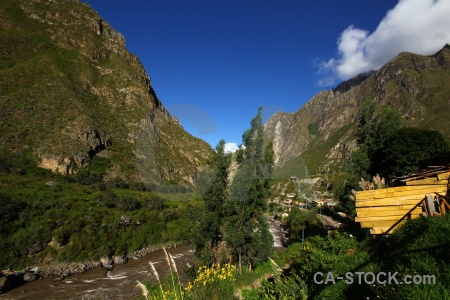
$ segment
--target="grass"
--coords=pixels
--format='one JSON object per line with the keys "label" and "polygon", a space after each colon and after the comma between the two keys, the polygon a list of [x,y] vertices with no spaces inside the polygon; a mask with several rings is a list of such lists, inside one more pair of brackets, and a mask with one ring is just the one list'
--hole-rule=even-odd
{"label": "grass", "polygon": [[234,282],[237,274],[236,267],[230,264],[218,265],[213,265],[209,267],[203,266],[197,270],[196,278],[185,286],[180,283],[180,275],[174,260],[170,253],[168,253],[164,250],[167,264],[171,274],[162,280],[151,261],[150,264],[150,269],[152,277],[156,279],[156,284],[150,284],[148,281],[144,283],[137,281],[137,287],[141,292],[142,297],[147,300],[174,300],[183,299],[192,300],[235,299],[234,292]]}
{"label": "grass", "polygon": [[[23,170],[25,174],[0,172],[0,210],[2,217],[0,221],[0,247],[3,254],[0,258],[0,269],[10,268],[17,269],[36,263],[45,257],[54,261],[80,261],[98,259],[105,255],[122,255],[146,247],[164,244],[183,243],[188,235],[186,233],[191,225],[186,218],[189,209],[187,201],[166,200],[151,192],[133,190],[105,185],[100,191],[95,184],[80,184],[59,175],[52,174],[48,171],[36,168],[33,173],[30,169]],[[57,182],[54,186],[47,185],[48,182]]]}
{"label": "grass", "polygon": [[399,271],[399,279],[406,275],[432,275],[436,277],[436,284],[432,285],[417,285],[413,284],[409,285],[404,284],[400,285],[377,286],[376,292],[382,297],[386,299],[395,295],[395,299],[448,299],[449,291],[447,283],[450,281],[448,255],[448,249],[450,246],[450,215],[448,214],[441,217],[431,218],[421,218],[407,222],[401,229],[396,230],[389,241],[389,245],[377,254],[375,257],[378,263],[378,270],[391,271]]}
{"label": "grass", "polygon": [[[251,271],[238,272],[236,266],[226,263],[222,265],[201,266],[197,268],[191,281],[184,285],[179,281],[180,275],[174,260],[170,253],[164,250],[166,262],[171,274],[165,278],[161,278],[151,262],[149,268],[149,280],[144,282],[137,282],[136,288],[140,290],[143,299],[165,299],[169,300],[178,299],[203,299],[207,300],[212,299],[230,300],[239,299],[257,299],[251,292],[251,286],[256,285],[274,274],[280,274],[279,263],[285,263],[287,256],[291,252],[281,251],[275,252],[274,260],[270,259],[265,263],[256,267]],[[295,287],[292,291],[296,292]]]}
{"label": "grass", "polygon": [[276,262],[270,259],[269,261],[248,272],[239,273],[234,265],[229,264],[206,266],[201,266],[197,269],[196,276],[187,285],[182,285],[179,280],[180,276],[172,256],[166,252],[166,262],[171,273],[165,278],[161,278],[150,261],[150,275],[154,284],[150,284],[150,280],[145,282],[137,282],[137,287],[141,292],[143,299],[153,299],[157,300],[162,299],[170,300],[177,299],[190,299],[195,300],[202,299],[206,300],[215,299],[225,300],[244,299],[253,299],[247,290],[250,286],[274,274],[279,274],[279,268]]}
{"label": "grass", "polygon": [[[447,257],[450,244],[450,214],[441,217],[429,218],[421,218],[407,222],[386,240],[359,240],[345,233],[335,233],[326,237],[315,236],[308,238],[304,244],[294,242],[287,250],[282,252],[278,258],[280,263],[288,262],[291,266],[290,274],[286,276],[275,277],[274,282],[264,281],[260,287],[255,290],[246,292],[246,299],[383,299],[447,299],[450,294],[448,284],[450,277],[448,271],[449,265]],[[393,274],[398,271],[397,279],[401,283],[405,275],[417,276],[430,275],[436,279],[435,284],[385,284],[378,283],[370,284],[363,282],[358,285],[356,272],[371,272],[377,275],[381,272]],[[324,281],[327,273],[331,272],[336,280],[325,284],[319,284],[314,281],[314,275],[318,272],[324,273]],[[345,277],[347,273],[353,274],[353,284],[348,284]],[[295,296],[285,297],[291,290],[297,290]],[[342,276],[346,280],[337,280],[337,276]]]}

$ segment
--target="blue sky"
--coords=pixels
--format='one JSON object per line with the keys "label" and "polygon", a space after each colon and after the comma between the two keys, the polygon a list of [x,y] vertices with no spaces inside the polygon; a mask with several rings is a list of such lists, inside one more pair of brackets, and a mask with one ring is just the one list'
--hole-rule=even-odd
{"label": "blue sky", "polygon": [[157,95],[172,114],[178,117],[186,130],[215,146],[221,138],[228,143],[240,144],[243,131],[249,127],[250,121],[261,105],[265,110],[264,120],[276,111],[295,112],[320,90],[333,88],[340,82],[364,71],[378,68],[401,51],[409,51],[424,54],[432,54],[450,42],[450,0],[377,0],[347,0],[343,1],[327,0],[304,1],[294,0],[271,1],[263,0],[231,0],[227,1],[179,0],[124,1],[120,0],[87,0],[89,4],[115,29],[125,36],[127,48],[140,59],[150,77]]}

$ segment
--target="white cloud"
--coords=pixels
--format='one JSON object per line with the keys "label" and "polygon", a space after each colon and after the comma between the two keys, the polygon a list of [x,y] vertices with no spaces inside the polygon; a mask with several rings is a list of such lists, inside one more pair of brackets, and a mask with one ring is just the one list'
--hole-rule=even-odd
{"label": "white cloud", "polygon": [[237,151],[238,149],[238,147],[236,143],[226,143],[224,148],[224,152],[227,153],[233,153]]}
{"label": "white cloud", "polygon": [[319,64],[319,73],[325,77],[318,82],[322,86],[334,84],[336,79],[345,80],[363,72],[378,69],[387,62],[401,52],[406,51],[424,55],[431,55],[441,49],[445,44],[450,43],[450,0],[400,0],[396,6],[388,12],[373,33],[351,26],[342,32],[338,40],[338,47],[339,57],[328,60]]}

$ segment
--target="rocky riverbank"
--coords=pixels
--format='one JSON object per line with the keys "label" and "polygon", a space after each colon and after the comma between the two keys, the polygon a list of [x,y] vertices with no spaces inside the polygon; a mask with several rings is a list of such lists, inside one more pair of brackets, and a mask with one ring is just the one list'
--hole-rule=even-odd
{"label": "rocky riverbank", "polygon": [[118,256],[107,256],[103,257],[98,260],[93,260],[82,262],[56,262],[33,266],[20,270],[4,270],[0,272],[0,293],[4,293],[14,288],[35,280],[46,277],[54,278],[54,280],[61,280],[71,275],[83,273],[91,269],[103,267],[108,268],[113,268],[114,265],[126,263],[129,259],[139,259],[148,254],[162,250],[162,247],[168,249],[177,247],[179,244],[171,244],[169,245],[159,246],[143,248],[126,255]]}

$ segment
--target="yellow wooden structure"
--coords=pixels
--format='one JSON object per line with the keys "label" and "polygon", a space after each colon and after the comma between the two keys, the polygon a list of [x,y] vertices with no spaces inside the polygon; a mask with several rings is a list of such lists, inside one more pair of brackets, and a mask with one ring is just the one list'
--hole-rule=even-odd
{"label": "yellow wooden structure", "polygon": [[[390,233],[395,230],[398,226],[410,219],[418,218],[424,214],[429,215],[435,214],[433,201],[434,197],[442,196],[442,198],[448,198],[443,196],[447,194],[450,174],[450,169],[447,167],[414,175],[400,180],[401,186],[356,192],[356,210],[357,216],[355,221],[360,223],[361,228],[369,228],[372,235]],[[444,204],[449,202],[442,200],[440,204],[439,211],[445,213],[450,207],[446,208]],[[428,197],[428,201],[424,201]]]}

